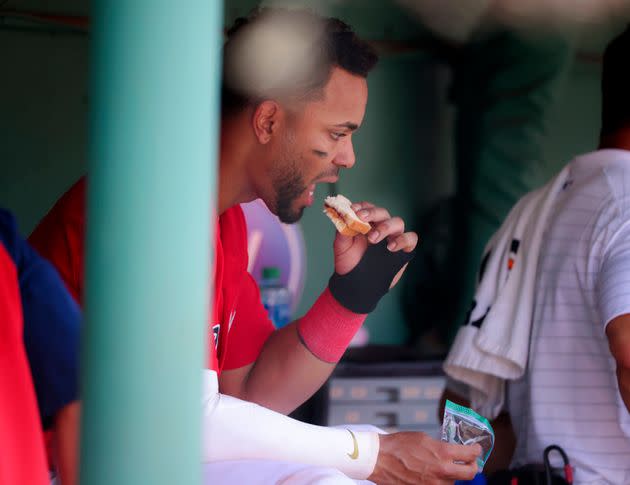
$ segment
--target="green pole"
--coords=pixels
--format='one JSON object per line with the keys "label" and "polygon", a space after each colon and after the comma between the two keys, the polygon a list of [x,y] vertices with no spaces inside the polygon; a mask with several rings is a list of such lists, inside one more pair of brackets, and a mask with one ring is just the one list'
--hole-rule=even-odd
{"label": "green pole", "polygon": [[201,377],[206,339],[213,209],[215,203],[216,159],[218,152],[220,54],[223,16],[221,0],[190,0],[182,3],[169,0],[97,0],[93,2],[91,140],[88,205],[86,322],[83,339],[82,382],[83,407],[80,480],[83,485],[145,485],[199,484],[201,479]]}

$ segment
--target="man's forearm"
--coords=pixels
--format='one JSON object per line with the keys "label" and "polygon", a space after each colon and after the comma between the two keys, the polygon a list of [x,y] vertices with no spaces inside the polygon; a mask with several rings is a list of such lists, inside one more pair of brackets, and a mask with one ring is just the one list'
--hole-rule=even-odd
{"label": "man's forearm", "polygon": [[[388,249],[388,241],[384,240],[377,244],[370,244],[348,238],[335,240],[335,273],[331,278],[327,287],[309,311],[302,318],[270,336],[256,362],[248,367],[225,372],[221,375],[221,392],[253,401],[282,412],[290,412],[311,396],[327,379],[367,316],[396,281],[403,269],[413,256],[413,249],[417,241],[417,234],[405,233],[389,243],[403,252]],[[394,218],[390,228],[402,224],[401,220]],[[354,247],[367,246],[360,255]],[[378,218],[382,216],[382,209],[375,210]]]}
{"label": "man's forearm", "polygon": [[245,378],[240,392],[237,397],[256,403],[281,413],[288,414],[312,396],[324,383],[334,369],[335,364],[322,361],[313,355],[300,340],[297,329],[297,321],[292,323],[273,333],[266,342],[258,359]]}
{"label": "man's forearm", "polygon": [[300,422],[256,404],[217,393],[216,375],[213,371],[205,370],[204,374],[203,409],[203,440],[202,461],[206,463],[230,460],[270,460],[301,463],[314,466],[337,469],[355,479],[366,479],[373,471],[378,458],[379,448],[378,434],[374,432],[351,432],[346,429],[320,427]]}
{"label": "man's forearm", "polygon": [[321,295],[310,310],[302,318],[275,332],[269,337],[255,363],[251,366],[222,373],[220,380],[221,392],[260,404],[277,411],[287,413],[292,411],[315,393],[324,383],[345,351],[355,334],[366,318],[366,314],[355,313],[342,306],[327,289]]}
{"label": "man's forearm", "polygon": [[203,409],[203,440],[202,461],[206,463],[233,460],[269,460],[300,463],[317,467],[334,468],[354,479],[367,479],[380,483],[412,483],[416,484],[451,483],[456,480],[471,480],[477,471],[476,458],[482,451],[478,444],[470,446],[456,445],[437,441],[420,432],[411,432],[383,435],[373,432],[315,426],[297,421],[252,403],[236,399],[218,393],[215,371],[206,370],[204,374]]}

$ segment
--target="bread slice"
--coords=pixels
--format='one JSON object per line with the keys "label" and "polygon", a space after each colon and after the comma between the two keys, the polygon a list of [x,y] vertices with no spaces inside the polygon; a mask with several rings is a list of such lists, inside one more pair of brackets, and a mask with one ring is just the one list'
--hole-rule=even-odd
{"label": "bread slice", "polygon": [[371,229],[370,224],[363,221],[358,217],[352,209],[350,200],[341,195],[325,197],[324,206],[324,212],[331,220],[339,233],[348,236],[354,236],[358,234],[367,234]]}

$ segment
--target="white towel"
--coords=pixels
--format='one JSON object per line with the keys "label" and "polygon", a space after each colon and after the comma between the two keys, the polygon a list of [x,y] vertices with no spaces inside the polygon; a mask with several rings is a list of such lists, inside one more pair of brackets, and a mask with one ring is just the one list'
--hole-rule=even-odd
{"label": "white towel", "polygon": [[544,231],[556,197],[565,184],[569,170],[567,166],[545,186],[526,195],[513,208],[499,230],[491,239],[485,248],[472,309],[465,325],[459,331],[444,364],[445,373],[451,378],[464,383],[469,387],[471,404],[473,409],[493,420],[501,411],[504,405],[506,380],[514,380],[523,376],[527,365],[534,307],[536,277],[539,253]]}

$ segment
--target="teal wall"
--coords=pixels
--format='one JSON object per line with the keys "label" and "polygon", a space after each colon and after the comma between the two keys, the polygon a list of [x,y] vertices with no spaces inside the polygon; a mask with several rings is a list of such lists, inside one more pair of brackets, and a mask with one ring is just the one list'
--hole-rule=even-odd
{"label": "teal wall", "polygon": [[23,232],[28,233],[53,202],[85,169],[87,142],[87,87],[88,45],[87,38],[83,36],[9,32],[0,30],[0,57],[3,63],[0,94],[0,205],[13,209],[17,215]]}
{"label": "teal wall", "polygon": [[549,132],[545,142],[546,170],[548,176],[553,175],[569,160],[576,154],[583,153],[594,150],[597,146],[600,126],[600,115],[601,95],[600,88],[601,64],[590,62],[578,62],[574,63],[568,77],[567,81],[560,94],[551,113]]}
{"label": "teal wall", "polygon": [[[4,67],[0,87],[0,205],[13,209],[18,216],[23,232],[27,233],[64,190],[85,171],[88,98],[87,87],[88,37],[7,32],[0,30],[0,55]],[[449,194],[453,188],[452,126],[453,109],[447,104],[448,72],[424,53],[417,51],[405,54],[385,54],[369,80],[370,96],[364,127],[355,135],[357,163],[354,169],[343,174],[338,189],[353,199],[369,199],[408,219],[415,209],[422,209],[441,196]],[[546,144],[548,171],[552,173],[574,154],[592,149],[595,145],[599,126],[599,65],[577,62],[571,69],[566,86],[554,107],[551,128]],[[391,6],[393,2],[367,2],[356,0],[340,3],[330,0],[323,2],[330,14],[340,16],[354,25],[360,34],[372,39],[412,39],[422,32],[409,15]],[[302,223],[307,243],[308,275],[301,311],[305,310],[323,289],[332,270],[332,227],[316,206],[306,213]],[[394,290],[367,322],[373,341],[381,343],[396,343],[404,340],[406,333],[399,306],[399,290]],[[245,14],[256,2],[252,0],[228,0],[225,11],[228,24],[235,16]],[[316,195],[320,201],[326,193],[323,186]]]}

